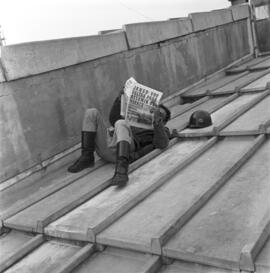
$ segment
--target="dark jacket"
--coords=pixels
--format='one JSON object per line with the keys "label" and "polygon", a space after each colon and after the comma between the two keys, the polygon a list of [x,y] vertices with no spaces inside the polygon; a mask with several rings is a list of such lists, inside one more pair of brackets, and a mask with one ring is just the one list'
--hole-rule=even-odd
{"label": "dark jacket", "polygon": [[[147,153],[156,148],[164,149],[168,146],[170,135],[169,129],[165,126],[163,122],[158,123],[160,124],[154,124],[154,130],[143,129],[134,127],[131,127],[136,148],[136,152],[138,153],[138,157],[140,157]],[[117,97],[114,102],[110,112],[109,120],[112,126],[114,126],[115,122],[120,119],[124,119],[120,116],[121,101],[120,97]]]}

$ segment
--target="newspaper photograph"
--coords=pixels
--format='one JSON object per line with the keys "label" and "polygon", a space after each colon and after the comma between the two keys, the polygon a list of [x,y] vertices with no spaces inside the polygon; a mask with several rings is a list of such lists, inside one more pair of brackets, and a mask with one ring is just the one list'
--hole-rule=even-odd
{"label": "newspaper photograph", "polygon": [[137,82],[134,78],[127,79],[124,89],[124,94],[121,98],[121,114],[130,125],[131,126],[147,129],[153,129],[153,112],[155,108],[159,103],[163,94],[162,92],[153,89],[149,87],[143,85]]}

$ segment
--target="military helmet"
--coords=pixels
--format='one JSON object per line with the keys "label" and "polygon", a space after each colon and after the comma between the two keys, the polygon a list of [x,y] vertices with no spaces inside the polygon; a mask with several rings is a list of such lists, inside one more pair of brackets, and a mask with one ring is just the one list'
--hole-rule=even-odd
{"label": "military helmet", "polygon": [[187,127],[192,128],[202,128],[207,127],[211,125],[212,125],[212,121],[211,116],[207,111],[199,110],[194,112],[193,112],[191,116],[190,115],[189,126]]}

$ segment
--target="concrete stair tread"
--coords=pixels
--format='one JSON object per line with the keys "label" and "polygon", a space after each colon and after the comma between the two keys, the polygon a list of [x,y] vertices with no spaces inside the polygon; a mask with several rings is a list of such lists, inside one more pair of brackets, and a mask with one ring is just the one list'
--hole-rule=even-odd
{"label": "concrete stair tread", "polygon": [[270,190],[269,185],[269,177],[270,173],[269,166],[270,157],[269,159],[270,142],[268,139],[249,160],[229,181],[220,191],[215,194],[212,198],[170,241],[163,249],[165,255],[181,258],[221,267],[235,269],[239,268],[239,260],[242,249],[249,241],[260,227],[260,223],[263,219],[265,214],[269,208],[269,202],[267,202]]}
{"label": "concrete stair tread", "polygon": [[66,263],[82,248],[79,246],[71,245],[53,241],[49,241],[44,243],[30,253],[21,260],[5,271],[7,273],[18,272],[22,273],[37,272],[57,272],[57,270],[61,268],[62,264]]}
{"label": "concrete stair tread", "polygon": [[169,127],[172,128],[184,129],[188,124],[190,117],[193,112],[197,110],[205,110],[211,112],[215,110],[218,106],[225,102],[228,98],[229,97],[223,98],[225,97],[214,97],[216,98],[212,98],[193,108],[169,121],[168,124]]}
{"label": "concrete stair tread", "polygon": [[[139,204],[97,236],[97,242],[102,244],[135,249],[139,244],[144,246],[144,251],[155,251],[153,244],[155,238],[159,239],[169,229],[173,226],[177,229],[175,222],[182,218],[181,225],[191,217],[193,213],[207,201],[206,194],[217,182],[225,173],[228,168],[234,166],[237,160],[242,157],[243,152],[248,145],[252,142],[252,138],[238,140],[229,138],[218,142],[211,147],[194,161],[178,173],[146,199]],[[211,172],[207,171],[211,169]]]}
{"label": "concrete stair tread", "polygon": [[91,196],[91,191],[93,195],[102,189],[105,182],[112,176],[113,172],[113,164],[108,164],[96,170],[88,175],[83,177],[70,185],[45,198],[12,217],[4,221],[5,225],[15,228],[20,228],[31,231],[35,231],[37,228],[38,222],[46,219],[52,215],[57,213],[61,208],[64,208],[73,202],[80,199],[87,194],[89,194],[89,199]]}
{"label": "concrete stair tread", "polygon": [[255,263],[255,267],[258,271],[258,268],[267,269],[270,273],[270,238],[269,238],[256,258]]}
{"label": "concrete stair tread", "polygon": [[[116,187],[110,187],[77,208],[51,224],[45,229],[45,233],[52,236],[58,236],[66,238],[79,238],[83,240],[94,240],[93,236],[110,224],[127,211],[131,207],[135,205],[144,197],[163,183],[165,183],[171,172],[182,162],[189,157],[190,154],[206,142],[202,140],[195,140],[193,141],[181,141],[152,160],[130,174],[129,179],[128,186],[120,190]],[[166,180],[161,180],[163,176]],[[89,233],[91,230],[92,236]]]}
{"label": "concrete stair tread", "polygon": [[[254,94],[246,94],[238,97],[231,102],[227,104],[213,113],[211,114],[212,122],[213,123],[211,126],[199,129],[192,129],[188,128],[184,130],[179,134],[182,136],[197,136],[205,134],[213,134],[214,127],[218,128],[223,126],[223,124],[230,120],[231,117],[233,117],[239,113],[245,107],[250,103],[255,100],[259,98],[261,95],[261,93],[256,93]],[[260,125],[259,123],[258,126]]]}
{"label": "concrete stair tread", "polygon": [[267,83],[270,82],[270,73],[269,73],[265,75],[260,78],[249,84],[243,88],[241,89],[244,90],[250,90],[260,88],[266,88]]}
{"label": "concrete stair tread", "polygon": [[183,94],[184,97],[192,96],[196,96],[203,95],[208,91],[213,91],[217,89],[227,85],[239,79],[239,80],[243,80],[245,75],[248,73],[240,73],[242,74],[232,75],[224,75],[224,76],[217,79],[210,79],[203,83],[188,91]]}
{"label": "concrete stair tread", "polygon": [[0,264],[9,256],[16,251],[22,245],[30,241],[33,237],[31,235],[13,230],[7,233],[3,233],[0,237],[0,254],[1,252],[0,259]]}
{"label": "concrete stair tread", "polygon": [[238,118],[233,122],[226,127],[221,131],[221,134],[228,134],[228,133],[236,135],[237,133],[242,131],[259,132],[259,126],[265,124],[270,118],[270,96],[268,96],[260,102],[245,113]]}
{"label": "concrete stair tread", "polygon": [[158,273],[239,273],[239,270],[230,270],[213,267],[201,265],[201,264],[190,263],[175,261],[172,264],[168,265],[162,270]]}
{"label": "concrete stair tread", "polygon": [[147,254],[128,251],[128,250],[119,249],[107,247],[104,251],[94,253],[92,256],[87,259],[72,272],[77,273],[84,273],[93,272],[108,273],[106,272],[115,273],[123,273],[130,272],[128,273],[146,272],[147,267],[150,267],[156,263],[157,263],[158,257]]}
{"label": "concrete stair tread", "polygon": [[213,92],[213,94],[220,94],[220,93],[224,94],[229,93],[235,91],[236,86],[237,87],[239,88],[243,87],[251,82],[255,81],[256,80],[266,72],[256,71],[255,72],[251,72],[236,80],[231,82],[226,85],[216,89]]}

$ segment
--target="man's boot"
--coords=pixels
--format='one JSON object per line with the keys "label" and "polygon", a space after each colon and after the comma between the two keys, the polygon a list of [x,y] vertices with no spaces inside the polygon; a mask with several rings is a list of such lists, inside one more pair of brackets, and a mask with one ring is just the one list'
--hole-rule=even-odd
{"label": "man's boot", "polygon": [[82,131],[81,136],[81,155],[79,159],[71,166],[67,170],[72,173],[76,173],[81,171],[86,168],[88,168],[94,166],[95,159],[94,158],[95,142],[96,132],[92,132]]}
{"label": "man's boot", "polygon": [[121,141],[117,143],[117,158],[114,175],[112,179],[111,185],[116,185],[120,187],[121,187],[125,186],[128,181],[128,174],[129,160],[129,156],[130,144],[126,141]]}

